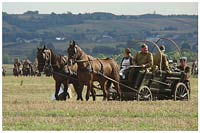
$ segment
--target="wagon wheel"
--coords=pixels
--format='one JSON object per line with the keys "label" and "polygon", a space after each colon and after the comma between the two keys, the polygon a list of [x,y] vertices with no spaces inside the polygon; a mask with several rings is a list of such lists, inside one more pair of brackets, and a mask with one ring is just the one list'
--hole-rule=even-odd
{"label": "wagon wheel", "polygon": [[140,101],[152,101],[152,95],[151,91],[148,86],[141,86],[139,90],[138,89],[137,100]]}
{"label": "wagon wheel", "polygon": [[188,100],[189,98],[189,92],[185,84],[183,83],[178,83],[176,86],[175,93],[174,94],[174,98],[175,102],[177,100],[183,100],[181,101],[185,100]]}

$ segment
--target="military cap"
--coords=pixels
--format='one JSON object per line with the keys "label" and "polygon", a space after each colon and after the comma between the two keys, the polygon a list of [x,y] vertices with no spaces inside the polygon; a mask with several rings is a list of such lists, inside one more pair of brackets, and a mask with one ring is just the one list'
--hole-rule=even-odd
{"label": "military cap", "polygon": [[162,45],[159,47],[161,51],[165,51],[165,47],[166,46]]}
{"label": "military cap", "polygon": [[144,42],[142,45],[141,43],[141,48],[147,47],[147,46]]}
{"label": "military cap", "polygon": [[187,57],[180,57],[180,61],[187,61]]}

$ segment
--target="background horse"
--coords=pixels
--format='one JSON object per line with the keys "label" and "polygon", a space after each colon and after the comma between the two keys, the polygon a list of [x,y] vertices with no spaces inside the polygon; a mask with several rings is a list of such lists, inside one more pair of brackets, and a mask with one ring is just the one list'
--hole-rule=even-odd
{"label": "background horse", "polygon": [[31,66],[32,68],[31,63],[28,59],[26,59],[23,64],[22,70],[23,74],[23,76],[31,76]]}
{"label": "background horse", "polygon": [[192,68],[191,73],[193,76],[194,77],[198,77],[198,66],[197,61],[194,61],[192,65]]}
{"label": "background horse", "polygon": [[4,67],[2,67],[2,76],[4,76],[5,78],[6,72],[6,71]]}
{"label": "background horse", "polygon": [[15,63],[14,66],[13,70],[13,74],[14,76],[18,76],[21,75],[20,65],[17,63]]}
{"label": "background horse", "polygon": [[77,73],[79,81],[80,81],[80,86],[83,87],[83,85],[87,85],[87,87],[86,100],[90,100],[89,99],[90,92],[92,92],[93,98],[94,101],[95,99],[95,95],[92,87],[93,81],[98,81],[100,84],[101,88],[103,91],[103,100],[109,99],[108,90],[108,86],[107,88],[106,83],[108,80],[108,79],[104,77],[106,76],[118,82],[113,82],[115,88],[119,96],[120,99],[121,97],[121,92],[119,86],[119,82],[118,84],[120,78],[119,75],[119,67],[117,63],[114,60],[110,59],[97,59],[93,57],[86,54],[80,47],[75,44],[75,41],[70,41],[70,44],[68,50],[67,48],[68,53],[69,63],[71,65],[75,63],[77,63],[78,67]]}
{"label": "background horse", "polygon": [[58,93],[62,82],[64,85],[64,99],[61,100],[66,100],[67,93],[68,87],[69,84],[72,83],[77,94],[78,95],[77,100],[81,99],[82,101],[83,99],[81,94],[82,92],[83,91],[79,89],[78,79],[76,74],[77,70],[77,65],[70,66],[66,65],[68,58],[65,56],[59,55],[55,53],[50,49],[46,49],[44,45],[44,48],[38,48],[37,56],[38,62],[38,69],[40,72],[43,71],[45,65],[49,65],[52,66],[53,72],[53,77],[55,81],[55,96],[56,100],[59,100]]}

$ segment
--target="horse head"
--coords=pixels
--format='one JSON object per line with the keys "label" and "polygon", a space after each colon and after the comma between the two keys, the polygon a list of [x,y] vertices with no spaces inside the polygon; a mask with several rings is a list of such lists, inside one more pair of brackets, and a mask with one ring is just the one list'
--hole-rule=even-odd
{"label": "horse head", "polygon": [[45,66],[45,65],[49,65],[51,61],[51,52],[49,48],[48,50],[45,46],[42,48],[36,48],[38,49],[37,53],[38,67],[39,72],[42,72]]}
{"label": "horse head", "polygon": [[69,48],[67,49],[68,55],[68,64],[71,65],[75,64],[77,60],[80,56],[80,51],[79,53],[80,49],[76,44],[74,40],[72,41],[70,41],[69,44]]}

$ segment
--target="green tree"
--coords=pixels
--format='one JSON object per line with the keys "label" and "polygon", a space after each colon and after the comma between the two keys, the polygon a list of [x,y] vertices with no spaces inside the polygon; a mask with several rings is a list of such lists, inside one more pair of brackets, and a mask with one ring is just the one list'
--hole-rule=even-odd
{"label": "green tree", "polygon": [[7,54],[3,54],[3,64],[9,64],[14,63],[12,61],[12,57],[11,56]]}
{"label": "green tree", "polygon": [[99,53],[97,57],[101,59],[107,58],[106,57],[104,54],[100,53],[100,55]]}

